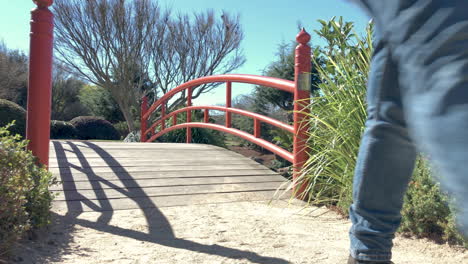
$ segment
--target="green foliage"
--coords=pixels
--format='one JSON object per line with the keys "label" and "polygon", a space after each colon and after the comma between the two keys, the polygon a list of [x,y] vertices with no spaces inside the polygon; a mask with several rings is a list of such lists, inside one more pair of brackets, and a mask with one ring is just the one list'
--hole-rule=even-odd
{"label": "green foliage", "polygon": [[[192,128],[192,143],[209,144],[218,146],[225,147],[225,137],[224,133],[215,130],[200,128]],[[186,143],[186,129],[178,129],[168,132],[156,140],[160,142]],[[196,110],[192,112],[192,122],[203,122],[203,112],[200,110]],[[186,123],[186,115],[178,115],[178,123]],[[166,127],[168,127],[172,124],[172,120],[167,120]],[[214,120],[210,118],[210,122],[214,122]]]}
{"label": "green foliage", "polygon": [[89,111],[91,115],[96,116],[100,116],[109,121],[113,123],[123,121],[125,120],[121,111],[118,105],[108,90],[98,86],[86,85],[80,91],[78,96],[80,101]]}
{"label": "green foliage", "polygon": [[[427,236],[437,236],[447,241],[457,243],[462,243],[463,239],[456,229],[454,222],[454,217],[451,212],[450,201],[448,197],[441,192],[439,185],[433,181],[431,169],[429,167],[426,160],[420,158],[417,162],[413,177],[404,200],[404,205],[402,211],[403,220],[400,227],[400,231],[409,233],[420,237]],[[468,241],[463,241],[467,245]]]}
{"label": "green foliage", "polygon": [[[308,182],[307,192],[311,203],[336,206],[343,214],[347,214],[352,200],[352,181],[361,137],[367,116],[365,98],[367,78],[372,50],[372,23],[368,26],[365,37],[361,37],[353,33],[353,24],[349,22],[343,22],[342,18],[337,20],[333,18],[329,21],[319,21],[322,25],[321,29],[317,31],[318,35],[325,39],[327,47],[315,50],[314,58],[322,57],[327,62],[317,69],[323,81],[319,84],[320,96],[312,99],[309,109],[307,122],[310,126],[308,144],[310,151],[310,157],[306,163],[297,182]],[[447,198],[440,191],[438,186],[431,181],[431,173],[424,161],[419,160],[416,166],[413,180],[410,185],[402,213],[403,217],[401,230],[407,232],[421,236],[437,234],[441,235],[443,239],[461,242],[461,237],[456,230]]]}
{"label": "green foliage", "polygon": [[63,121],[52,120],[51,122],[50,135],[51,139],[75,139],[77,136],[77,131],[76,129],[71,123]]}
{"label": "green foliage", "polygon": [[20,106],[15,103],[8,101],[9,100],[0,99],[0,126],[5,126],[15,120],[15,125],[9,129],[12,134],[20,134],[24,139],[26,130],[26,111]]}
{"label": "green foliage", "polygon": [[349,23],[342,23],[332,20],[322,26],[326,28],[332,27],[337,29],[321,36],[329,43],[340,43],[345,45],[338,50],[325,48],[316,51],[314,58],[322,58],[327,62],[317,69],[323,81],[319,85],[321,96],[312,99],[307,121],[310,125],[309,136],[310,157],[303,170],[303,176],[301,180],[307,179],[310,183],[308,187],[310,198],[315,203],[338,205],[345,213],[351,202],[352,178],[361,136],[366,118],[365,96],[367,76],[372,50],[371,34],[372,28],[368,26],[366,38],[361,38],[356,35],[352,35],[350,30],[339,30],[343,27],[348,27]]}
{"label": "green foliage", "polygon": [[36,166],[36,160],[32,153],[25,150],[27,145],[27,141],[21,140],[19,135],[12,136],[8,130],[9,126],[4,127],[0,127],[0,258],[9,251],[13,243],[23,236],[29,230],[41,227],[48,224],[50,220],[50,215],[49,211],[53,197],[52,193],[48,191],[48,187],[56,183],[56,179],[45,168]]}
{"label": "green foliage", "polygon": [[89,116],[80,116],[71,120],[70,123],[76,128],[77,132],[78,138],[84,140],[94,139],[107,140],[120,140],[120,133],[116,130],[112,124],[104,119],[99,117]]}
{"label": "green foliage", "polygon": [[[125,138],[129,133],[129,131],[128,127],[127,122],[123,121],[121,122],[120,122],[113,124],[114,128],[118,131],[121,137],[121,138]],[[135,121],[134,124],[135,129],[139,132],[140,126],[140,121]]]}
{"label": "green foliage", "polygon": [[[256,86],[253,96],[254,100],[254,112],[264,114],[268,114],[271,107],[278,107],[285,111],[293,111],[293,94],[288,92],[262,86]],[[263,75],[273,77],[294,81],[295,75],[295,47],[298,43],[292,43],[290,44],[280,44],[278,50],[276,60],[269,64],[264,71]],[[321,80],[317,71],[317,67],[324,63],[321,57],[311,62],[312,66],[311,79],[311,86],[310,88],[311,94],[316,94],[318,90],[318,85],[321,81]],[[289,115],[288,121],[292,122],[292,115]]]}
{"label": "green foliage", "polygon": [[62,66],[55,64],[54,67],[54,76],[52,86],[52,98],[51,111],[52,119],[59,120],[69,120],[77,116],[88,115],[88,110],[80,101],[78,96],[80,91],[85,84],[84,82],[74,77],[67,75]]}
{"label": "green foliage", "polygon": [[28,73],[28,57],[21,51],[8,49],[4,43],[0,40],[0,98],[11,101],[23,107],[26,107],[27,99]]}

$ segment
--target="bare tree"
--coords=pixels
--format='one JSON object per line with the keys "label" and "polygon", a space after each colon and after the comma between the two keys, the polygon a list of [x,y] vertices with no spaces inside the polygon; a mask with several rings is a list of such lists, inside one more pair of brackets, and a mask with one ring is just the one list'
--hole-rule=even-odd
{"label": "bare tree", "polygon": [[[195,14],[193,20],[187,15],[180,15],[167,21],[166,26],[164,31],[160,32],[161,37],[155,42],[152,51],[152,59],[154,71],[154,78],[156,83],[163,93],[167,93],[176,84],[180,84],[196,78],[216,74],[222,74],[230,72],[241,66],[246,61],[239,47],[242,39],[243,35],[238,16],[232,16],[227,13],[223,13],[218,21],[216,18],[213,11],[208,11],[204,13]],[[193,98],[197,98],[201,94],[209,91],[217,84],[208,84],[193,89]],[[184,101],[186,96],[183,92],[180,97],[172,103],[172,106],[177,106]]]}
{"label": "bare tree", "polygon": [[[191,79],[212,74],[228,72],[242,65],[244,60],[239,48],[243,35],[239,25],[239,19],[225,14],[218,20],[211,11],[201,14],[195,14],[193,19],[186,15],[172,16],[169,11],[162,12],[156,2],[149,0],[136,0],[132,1],[120,0],[57,0],[54,9],[56,20],[56,49],[62,61],[88,81],[109,90],[111,94],[119,106],[127,122],[130,131],[134,131],[134,116],[131,112],[138,112],[138,100],[143,94],[152,92],[154,98],[182,83]],[[200,86],[194,90],[194,98],[214,86]],[[172,106],[180,104],[184,100],[185,94],[173,101]]]}
{"label": "bare tree", "polygon": [[13,50],[9,50],[3,42],[0,42],[0,98],[12,101],[24,107],[26,106],[28,71],[28,57],[19,51]]}

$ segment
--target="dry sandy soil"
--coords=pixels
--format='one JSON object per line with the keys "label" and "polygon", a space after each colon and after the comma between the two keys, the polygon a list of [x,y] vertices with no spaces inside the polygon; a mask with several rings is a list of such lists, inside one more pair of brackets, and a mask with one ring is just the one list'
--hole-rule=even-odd
{"label": "dry sandy soil", "polygon": [[[54,224],[40,235],[38,239],[24,242],[16,256],[16,263],[126,263],[130,264],[145,263],[262,263],[275,264],[298,263],[346,263],[348,252],[348,240],[347,233],[350,223],[330,210],[309,207],[305,208],[299,204],[289,205],[283,201],[276,201],[271,204],[264,202],[245,202],[168,207],[143,211],[139,210],[127,210],[101,213],[90,212],[67,216],[64,212],[54,212]],[[395,241],[394,260],[396,264],[442,264],[455,264],[468,263],[468,252],[460,248],[439,245],[430,241],[397,237]]]}

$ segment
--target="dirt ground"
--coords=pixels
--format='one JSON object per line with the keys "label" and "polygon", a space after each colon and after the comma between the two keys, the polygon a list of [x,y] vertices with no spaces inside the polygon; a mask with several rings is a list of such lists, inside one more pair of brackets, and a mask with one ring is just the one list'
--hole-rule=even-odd
{"label": "dirt ground", "polygon": [[[267,264],[306,263],[319,263],[330,264],[345,263],[348,255],[348,235],[349,221],[326,209],[311,207],[304,208],[301,204],[290,205],[283,201],[276,201],[271,204],[264,202],[245,202],[168,207],[143,211],[139,210],[127,210],[101,213],[91,212],[72,215],[67,215],[63,212],[54,212],[54,221],[49,230],[44,230],[36,240],[25,241],[16,253],[15,263],[123,263],[127,264],[160,263],[217,263],[263,263]],[[398,264],[457,264],[468,263],[468,252],[461,248],[439,245],[427,240],[412,239],[396,237],[393,260]]]}

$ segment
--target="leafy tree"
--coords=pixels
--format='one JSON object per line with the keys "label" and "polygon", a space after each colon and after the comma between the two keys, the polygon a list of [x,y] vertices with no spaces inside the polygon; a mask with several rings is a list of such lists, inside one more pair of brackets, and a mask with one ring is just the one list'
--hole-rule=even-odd
{"label": "leafy tree", "polygon": [[53,120],[60,120],[67,121],[72,119],[77,116],[83,115],[87,115],[88,111],[85,106],[81,104],[78,96],[80,91],[85,84],[84,82],[69,74],[64,70],[64,66],[59,64],[55,64],[54,67],[52,87],[52,101],[51,112]]}
{"label": "leafy tree", "polygon": [[[108,90],[119,107],[131,131],[135,130],[134,125],[135,114],[131,111],[139,111],[138,102],[142,95],[151,92],[154,98],[182,83],[198,77],[229,72],[241,66],[245,60],[239,48],[243,35],[239,23],[239,18],[224,12],[219,20],[213,12],[197,13],[192,16],[182,15],[173,16],[170,11],[162,11],[154,1],[148,0],[131,1],[121,0],[70,0],[68,1],[57,1],[54,7],[56,26],[56,50],[61,61],[87,81]],[[215,86],[211,84],[194,87],[193,98],[197,97],[202,93],[208,91]],[[171,109],[185,101],[186,94],[182,92],[179,98],[174,98],[170,107]]]}
{"label": "leafy tree", "polygon": [[109,91],[101,87],[93,85],[85,85],[80,91],[78,96],[80,101],[88,110],[90,114],[94,116],[98,116],[102,117],[108,121],[113,122],[113,123],[125,120],[121,111],[120,110],[118,105],[112,97]]}
{"label": "leafy tree", "polygon": [[[261,86],[256,86],[254,93],[255,103],[255,112],[266,114],[271,113],[274,108],[278,108],[287,111],[293,111],[293,103],[294,95],[291,93]],[[295,51],[296,43],[292,43],[290,44],[280,44],[278,50],[276,60],[269,64],[264,71],[264,75],[293,81],[295,76]],[[321,81],[318,74],[316,65],[311,61],[312,66],[311,79],[311,94],[316,94],[318,90],[317,86]],[[289,113],[287,121],[292,122],[292,115]],[[322,64],[324,60],[321,59],[316,62]]]}

